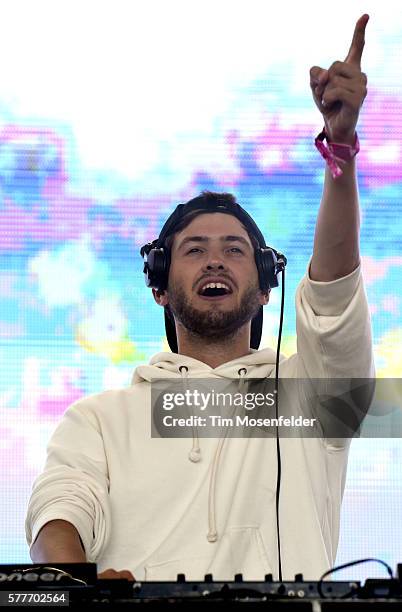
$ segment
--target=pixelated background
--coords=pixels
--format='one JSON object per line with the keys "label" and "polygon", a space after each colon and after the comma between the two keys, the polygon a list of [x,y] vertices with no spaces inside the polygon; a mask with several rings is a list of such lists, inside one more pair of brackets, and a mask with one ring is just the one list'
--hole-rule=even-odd
{"label": "pixelated background", "polygon": [[[295,350],[294,294],[311,255],[315,220],[322,191],[324,163],[314,146],[314,136],[322,129],[322,119],[311,97],[308,69],[313,65],[325,67],[347,55],[356,19],[365,12],[370,13],[363,62],[370,84],[358,128],[361,146],[358,162],[362,215],[362,265],[372,317],[378,376],[399,378],[402,374],[401,272],[402,268],[402,83],[400,67],[402,52],[402,14],[398,1],[281,2],[220,0],[186,1],[23,1],[5,0],[1,3],[0,172],[0,351],[1,477],[0,562],[5,563],[30,561],[24,534],[25,509],[33,480],[43,467],[47,440],[69,403],[84,395],[129,384],[134,367],[167,347],[162,313],[144,284],[139,246],[156,237],[164,221],[176,205],[207,189],[233,192],[258,223],[268,243],[288,255],[283,353],[290,356]],[[402,560],[402,440],[365,440],[353,441],[343,508],[338,563],[373,555],[394,565]],[[275,290],[265,311],[262,346],[276,346],[281,291]],[[373,565],[338,574],[339,579],[384,575],[382,567]]]}

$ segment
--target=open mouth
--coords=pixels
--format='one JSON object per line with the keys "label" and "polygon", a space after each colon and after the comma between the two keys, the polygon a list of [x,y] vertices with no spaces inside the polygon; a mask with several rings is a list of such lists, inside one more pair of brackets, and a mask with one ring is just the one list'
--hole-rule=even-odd
{"label": "open mouth", "polygon": [[231,288],[228,284],[224,283],[218,283],[210,282],[202,286],[198,292],[198,295],[202,298],[209,300],[219,300],[224,299],[232,294],[233,292]]}

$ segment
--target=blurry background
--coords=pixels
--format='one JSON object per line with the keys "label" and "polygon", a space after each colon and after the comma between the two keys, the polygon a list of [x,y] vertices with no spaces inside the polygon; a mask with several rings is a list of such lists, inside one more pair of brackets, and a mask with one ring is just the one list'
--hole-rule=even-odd
{"label": "blurry background", "polygon": [[[370,83],[359,125],[361,147],[358,162],[362,215],[362,263],[373,323],[377,372],[382,377],[402,377],[401,273],[402,269],[402,82],[400,60],[402,53],[402,14],[398,1],[281,2],[212,0],[129,1],[1,1],[0,72],[0,432],[1,466],[0,563],[30,561],[24,534],[25,509],[33,480],[43,467],[47,440],[68,405],[79,397],[110,388],[129,385],[134,367],[168,346],[164,336],[163,313],[144,284],[139,246],[154,238],[174,207],[205,189],[233,192],[259,225],[269,243],[288,256],[283,354],[295,352],[294,293],[311,255],[315,220],[322,191],[324,163],[314,146],[314,136],[322,129],[322,120],[309,91],[309,70],[312,65],[326,67],[347,55],[356,19],[365,12],[370,14],[362,66]],[[343,511],[338,563],[372,555],[394,565],[402,560],[402,440],[363,440],[352,443]],[[265,314],[262,347],[277,344],[280,290],[273,291]],[[336,579],[385,575],[381,566],[372,565],[337,574]]]}

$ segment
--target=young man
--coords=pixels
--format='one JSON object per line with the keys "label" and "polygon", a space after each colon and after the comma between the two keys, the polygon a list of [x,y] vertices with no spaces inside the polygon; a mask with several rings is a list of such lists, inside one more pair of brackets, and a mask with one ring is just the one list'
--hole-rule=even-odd
{"label": "young man", "polygon": [[[102,577],[135,577],[140,580],[175,580],[178,573],[185,573],[188,579],[200,580],[209,572],[217,579],[230,580],[238,572],[246,579],[263,579],[265,574],[280,575],[275,506],[277,463],[275,439],[206,438],[202,440],[151,438],[150,383],[155,378],[179,379],[198,378],[225,379],[272,378],[275,374],[275,353],[270,349],[257,350],[261,333],[261,308],[268,303],[271,283],[265,283],[256,251],[264,247],[258,229],[229,195],[205,193],[185,206],[193,211],[152,247],[164,253],[148,252],[148,276],[156,302],[164,307],[168,338],[173,352],[156,354],[147,365],[137,367],[131,388],[105,392],[76,402],[64,416],[49,445],[46,469],[35,483],[25,524],[34,562],[96,561]],[[331,149],[321,147],[328,163],[309,271],[300,284],[296,294],[298,354],[281,361],[281,378],[369,378],[374,376],[369,313],[360,271],[359,246],[359,210],[354,156],[357,148],[355,130],[360,108],[366,94],[366,79],[360,69],[367,15],[357,21],[351,48],[345,62],[335,62],[328,71],[314,66],[310,72],[314,100],[324,117],[326,136],[337,156],[344,159],[340,176]],[[283,579],[290,580],[301,571],[307,579],[316,579],[334,563],[338,538],[340,507],[346,471],[348,440],[332,441],[323,437],[308,439],[281,439],[282,477],[279,517]]]}

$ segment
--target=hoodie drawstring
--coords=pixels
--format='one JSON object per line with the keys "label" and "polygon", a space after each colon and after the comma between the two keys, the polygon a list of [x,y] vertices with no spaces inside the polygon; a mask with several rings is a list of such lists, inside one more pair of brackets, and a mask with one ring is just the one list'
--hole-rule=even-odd
{"label": "hoodie drawstring", "polygon": [[[224,436],[219,441],[214,457],[212,466],[209,490],[208,509],[208,528],[207,538],[208,542],[213,543],[218,540],[218,535],[216,527],[215,495],[216,479],[222,450],[228,434],[229,428],[227,428]],[[240,378],[239,385],[239,391],[240,393],[243,389],[245,381],[245,376],[247,373],[247,369],[243,367],[238,370],[238,374]],[[236,410],[236,406],[233,415]]]}
{"label": "hoodie drawstring", "polygon": [[[201,450],[199,445],[198,430],[198,426],[192,426],[193,438],[193,444],[191,449],[189,452],[188,457],[191,462],[196,463],[201,460]],[[184,365],[180,365],[179,369],[182,379],[184,394],[187,389],[186,381],[188,377],[188,367]]]}
{"label": "hoodie drawstring", "polygon": [[[215,453],[212,464],[209,488],[208,503],[208,529],[207,538],[208,542],[213,543],[218,540],[218,535],[216,527],[216,516],[215,505],[217,473],[224,444],[226,440],[229,429],[228,427],[223,437],[219,441]],[[196,463],[201,460],[201,450],[199,445],[198,430],[198,426],[192,427],[193,435],[193,443],[190,451],[188,457],[191,462]],[[187,388],[188,367],[182,364],[178,369],[182,377],[183,388],[185,392]],[[239,392],[242,392],[245,384],[245,377],[247,373],[247,369],[243,367],[238,370],[239,379]]]}

